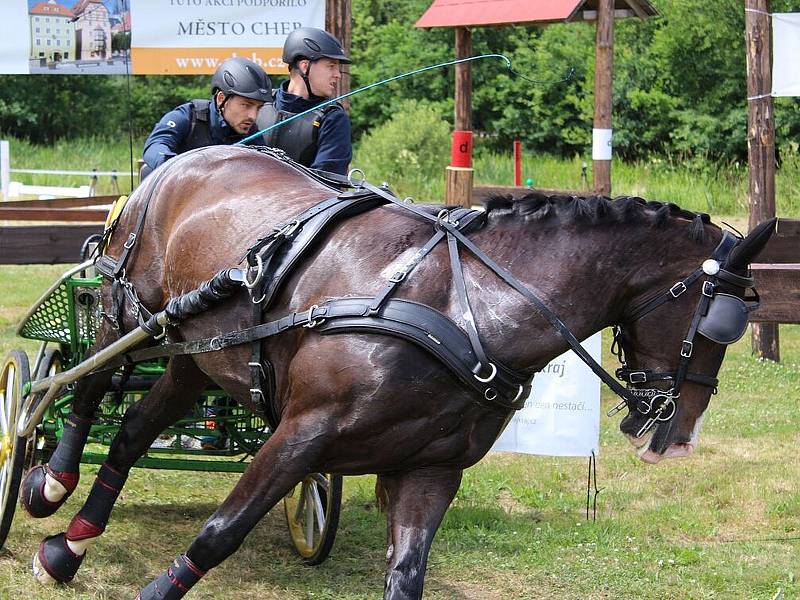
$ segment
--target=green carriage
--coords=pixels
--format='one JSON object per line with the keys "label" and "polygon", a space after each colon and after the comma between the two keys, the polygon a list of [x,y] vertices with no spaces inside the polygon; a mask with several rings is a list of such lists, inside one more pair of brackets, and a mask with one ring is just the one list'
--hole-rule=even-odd
{"label": "green carriage", "polygon": [[[67,371],[90,372],[94,367],[92,357],[87,356],[103,314],[100,296],[102,277],[94,273],[92,260],[66,271],[28,312],[17,330],[18,336],[42,342],[31,366],[24,351],[14,349],[6,358],[0,371],[0,548],[8,535],[17,504],[20,485],[24,472],[34,465],[46,463],[62,434],[64,422],[70,412],[75,378],[59,386],[51,384],[54,378]],[[192,410],[162,434],[135,466],[146,468],[225,472],[244,472],[253,456],[271,433],[265,420],[235,403],[220,390],[208,389],[199,397]],[[342,479],[339,475],[315,473],[310,475],[284,498],[284,507],[291,540],[296,551],[306,564],[318,564],[325,560],[332,546],[337,528],[342,494]],[[116,435],[127,408],[144,396],[165,370],[164,359],[135,364],[132,368],[118,370],[97,412],[82,459],[82,463],[101,464],[107,456],[100,445],[108,446]],[[49,391],[31,402],[38,388],[46,389],[49,381]]]}

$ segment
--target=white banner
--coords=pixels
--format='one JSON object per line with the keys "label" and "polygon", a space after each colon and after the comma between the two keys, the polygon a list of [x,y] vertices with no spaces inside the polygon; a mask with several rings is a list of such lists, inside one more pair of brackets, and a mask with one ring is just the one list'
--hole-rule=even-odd
{"label": "white banner", "polygon": [[[3,14],[0,20],[0,73],[7,74],[25,74],[29,73],[30,35],[29,17],[24,2],[20,2],[20,10],[9,11],[5,6],[3,10]],[[2,0],[5,4],[11,0]]]}
{"label": "white banner", "polygon": [[[599,451],[600,380],[573,352],[569,351],[550,362],[541,372],[536,374],[531,393],[523,409],[516,413],[505,430],[495,443],[491,450],[554,456],[588,456]],[[601,333],[596,333],[581,344],[599,363],[601,352]]]}
{"label": "white banner", "polygon": [[800,13],[774,13],[772,17],[773,29],[773,78],[772,96],[800,96]]}

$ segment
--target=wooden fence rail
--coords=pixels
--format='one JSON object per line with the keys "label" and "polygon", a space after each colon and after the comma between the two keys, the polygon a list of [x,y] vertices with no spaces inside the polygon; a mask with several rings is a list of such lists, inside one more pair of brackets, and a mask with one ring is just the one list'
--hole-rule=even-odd
{"label": "wooden fence rail", "polygon": [[787,323],[800,323],[800,220],[778,219],[776,232],[758,258],[759,262],[751,265],[757,288],[762,298],[762,304],[751,316],[751,320],[758,322]]}
{"label": "wooden fence rail", "polygon": [[103,224],[85,224],[83,225],[59,225],[0,227],[0,264],[48,264],[79,263],[81,259],[80,252],[84,241],[93,234],[102,234]]}
{"label": "wooden fence rail", "polygon": [[[61,198],[41,200],[25,200],[0,202],[0,223],[5,223],[0,229],[0,264],[46,264],[75,263],[81,260],[80,251],[85,240],[91,235],[101,233],[110,206],[119,196],[97,196],[86,198]],[[48,222],[41,225],[31,225],[30,222]]]}

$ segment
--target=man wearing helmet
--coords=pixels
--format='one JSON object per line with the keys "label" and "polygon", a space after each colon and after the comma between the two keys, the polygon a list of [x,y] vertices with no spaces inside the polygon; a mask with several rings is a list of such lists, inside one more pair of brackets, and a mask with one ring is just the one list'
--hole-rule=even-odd
{"label": "man wearing helmet", "polygon": [[[351,62],[338,40],[326,31],[316,28],[304,27],[295,30],[288,35],[283,50],[283,60],[289,67],[290,78],[273,92],[274,102],[265,104],[259,113],[257,123],[257,130],[265,129],[296,114],[310,110],[336,95],[336,87],[341,77],[340,66]],[[283,149],[291,158],[309,167],[342,174],[346,174],[352,155],[350,124],[349,116],[340,104],[334,103],[322,107],[279,127],[274,128],[263,135],[266,145]]]}
{"label": "man wearing helmet", "polygon": [[146,165],[143,169],[142,177],[174,156],[195,148],[219,144],[229,145],[237,142],[255,131],[254,126],[259,109],[267,101],[271,101],[271,82],[264,70],[253,62],[242,57],[235,57],[226,60],[219,66],[212,78],[212,100],[194,100],[181,105],[165,114],[157,124],[145,142],[143,158]]}

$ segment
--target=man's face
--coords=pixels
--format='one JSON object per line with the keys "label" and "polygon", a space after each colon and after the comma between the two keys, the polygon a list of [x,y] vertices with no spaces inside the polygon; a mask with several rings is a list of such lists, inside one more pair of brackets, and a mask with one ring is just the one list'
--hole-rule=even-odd
{"label": "man's face", "polygon": [[259,101],[235,95],[231,97],[223,104],[225,97],[222,92],[218,92],[217,97],[217,105],[222,107],[221,111],[225,120],[232,129],[241,135],[246,135],[251,129],[255,122],[259,110],[264,103]]}
{"label": "man's face", "polygon": [[[337,96],[337,83],[341,78],[340,61],[326,58],[322,58],[312,63],[311,67],[308,72],[309,83],[313,94],[320,97],[331,98]],[[305,66],[301,64],[301,68],[305,70]]]}

